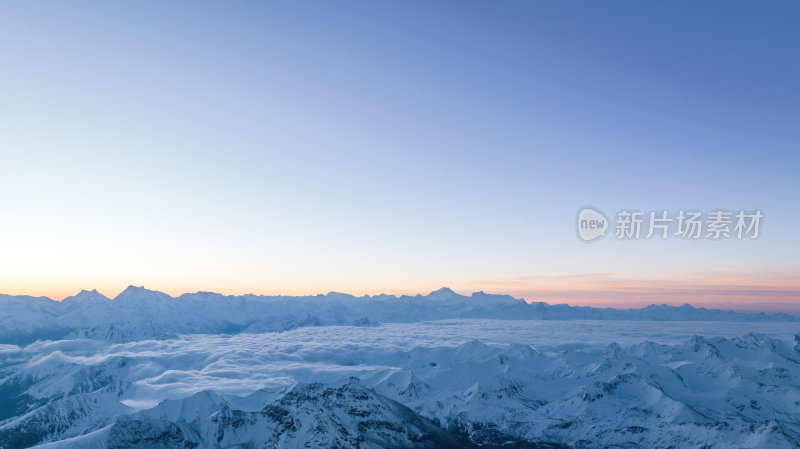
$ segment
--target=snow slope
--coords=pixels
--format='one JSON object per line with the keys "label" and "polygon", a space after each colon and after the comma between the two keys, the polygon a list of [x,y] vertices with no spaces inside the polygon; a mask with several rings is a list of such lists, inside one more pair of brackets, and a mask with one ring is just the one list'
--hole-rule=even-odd
{"label": "snow slope", "polygon": [[[51,442],[44,447],[281,447],[501,447],[622,447],[791,448],[800,446],[800,338],[781,340],[755,334],[734,338],[696,337],[669,346],[645,341],[630,345],[592,345],[581,348],[544,348],[516,343],[488,345],[476,340],[456,345],[427,345],[401,349],[401,345],[359,343],[323,338],[317,332],[338,332],[333,326],[309,332],[245,334],[235,336],[199,335],[118,344],[96,340],[70,340],[0,347],[0,413],[0,448],[15,448]],[[441,324],[443,334],[453,326]]]}

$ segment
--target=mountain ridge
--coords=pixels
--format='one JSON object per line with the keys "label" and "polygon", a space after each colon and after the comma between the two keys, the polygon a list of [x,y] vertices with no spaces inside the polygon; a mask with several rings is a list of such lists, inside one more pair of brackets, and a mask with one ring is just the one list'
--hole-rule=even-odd
{"label": "mountain ridge", "polygon": [[[163,385],[152,373],[200,372],[197,367],[216,365],[219,356],[203,357],[220,349],[212,346],[197,354],[197,341],[185,342],[194,360],[174,357],[175,344],[150,345],[137,357],[151,367],[144,372],[130,369],[131,351],[142,344],[107,345],[84,341],[60,345],[64,354],[111,351],[115,357],[52,357],[47,345],[19,351],[6,373],[11,380],[37,379],[13,384],[14,396],[24,398],[14,415],[0,422],[0,447],[17,448],[43,443],[42,448],[216,448],[220,447],[341,448],[461,447],[506,448],[596,448],[705,447],[710,448],[789,449],[798,447],[800,435],[797,406],[800,401],[800,334],[791,342],[753,333],[731,339],[696,336],[670,346],[646,341],[630,345],[611,344],[593,349],[541,351],[525,344],[488,345],[476,339],[457,346],[421,346],[395,352],[379,347],[360,347],[350,354],[336,346],[339,357],[317,371],[307,367],[320,365],[314,356],[297,366],[301,352],[290,348],[272,366],[281,377],[266,377],[253,386],[202,383],[199,389],[186,390],[177,386],[170,391],[142,389],[142,384]],[[258,348],[270,338],[261,334],[249,346],[232,348],[238,368],[264,362],[256,352],[242,359],[243,350]],[[150,405],[134,410],[125,405],[135,398],[156,398]],[[47,376],[39,376],[43,356],[52,365]],[[361,364],[351,365],[350,356],[357,356]]]}
{"label": "mountain ridge", "polygon": [[332,291],[324,294],[308,295],[268,295],[249,293],[238,295],[228,295],[221,293],[209,291],[186,292],[176,296],[172,296],[166,293],[141,286],[129,285],[120,293],[112,298],[100,293],[95,289],[89,290],[83,289],[75,295],[69,296],[61,300],[56,300],[46,296],[14,295],[0,293],[0,301],[7,299],[46,301],[57,303],[68,303],[76,300],[90,297],[104,299],[110,301],[151,298],[159,297],[167,300],[194,299],[215,297],[219,299],[242,299],[246,298],[281,299],[340,298],[367,300],[382,300],[393,299],[397,300],[415,298],[435,299],[439,298],[448,299],[460,298],[467,299],[479,299],[483,298],[500,299],[509,299],[522,302],[527,304],[553,308],[564,307],[576,309],[609,310],[622,312],[664,308],[671,309],[685,309],[729,312],[744,315],[762,315],[791,317],[800,320],[800,315],[785,312],[755,311],[742,311],[731,309],[724,309],[700,307],[687,303],[679,305],[659,304],[653,303],[637,308],[625,308],[582,306],[565,303],[552,304],[545,301],[534,301],[528,302],[521,298],[516,298],[511,295],[486,293],[482,291],[476,291],[468,295],[459,294],[448,287],[442,287],[427,294],[405,295],[398,295],[383,293],[372,295],[367,294],[360,296],[342,292]]}
{"label": "mountain ridge", "polygon": [[211,292],[184,293],[176,297],[143,287],[129,286],[112,300],[94,290],[84,290],[62,301],[26,296],[0,295],[0,344],[25,344],[41,339],[84,338],[119,341],[169,338],[177,334],[224,334],[278,332],[306,326],[356,326],[456,319],[555,320],[721,321],[730,322],[775,321],[800,321],[800,317],[784,313],[746,313],[729,310],[699,308],[686,304],[680,306],[652,305],[637,309],[599,308],[525,301],[511,296],[475,292],[468,296],[459,294],[445,287],[424,295],[366,295],[358,297],[349,294],[332,292],[324,295],[295,296],[227,295]]}

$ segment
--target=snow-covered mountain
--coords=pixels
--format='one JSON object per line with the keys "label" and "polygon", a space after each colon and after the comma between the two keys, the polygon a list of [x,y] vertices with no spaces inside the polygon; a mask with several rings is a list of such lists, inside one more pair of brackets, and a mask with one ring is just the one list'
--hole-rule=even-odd
{"label": "snow-covered mountain", "polygon": [[119,344],[94,340],[72,340],[0,347],[0,448],[20,448],[42,443],[43,447],[145,448],[176,447],[192,448],[245,447],[296,448],[438,447],[639,448],[795,448],[800,446],[800,334],[792,342],[754,334],[732,339],[695,337],[675,346],[643,342],[623,347],[617,344],[579,349],[543,350],[523,344],[489,345],[474,340],[457,346],[427,346],[398,350],[379,345],[331,343],[298,344],[308,333],[286,342],[279,334],[267,333],[230,337],[200,336]]}
{"label": "snow-covered mountain", "polygon": [[161,292],[130,286],[112,300],[94,291],[83,291],[60,302],[44,298],[0,295],[0,344],[24,344],[40,339],[89,338],[122,342],[153,338],[169,338],[178,334],[195,333],[233,334],[281,331],[303,326],[347,325],[374,325],[378,323],[411,322],[459,318],[545,320],[589,319],[593,320],[796,321],[797,317],[785,314],[750,314],[688,306],[673,307],[665,305],[626,310],[531,303],[505,295],[494,295],[477,292],[469,296],[460,295],[445,287],[427,295],[403,296],[382,295],[358,297],[340,293],[299,297],[246,295],[242,296],[226,296],[215,293],[201,292],[172,297]]}
{"label": "snow-covered mountain", "polygon": [[[58,302],[43,298],[3,296],[0,304],[0,449],[40,446],[62,448],[390,448],[431,447],[536,448],[800,448],[800,322],[795,317],[664,306],[624,310],[530,304],[512,297],[477,293],[465,297],[443,288],[428,295],[356,297],[338,293],[306,297],[226,296],[204,292],[174,297],[133,286],[113,300],[90,290]],[[733,338],[689,336],[693,334],[739,336]],[[749,328],[772,335],[748,333]]]}
{"label": "snow-covered mountain", "polygon": [[121,418],[111,425],[90,434],[40,446],[53,448],[88,447],[104,448],[111,447],[185,448],[214,447],[313,448],[361,448],[366,449],[391,448],[460,448],[474,446],[466,440],[462,440],[406,407],[361,385],[355,378],[348,382],[332,385],[318,384],[299,384],[279,394],[272,391],[259,391],[245,398],[223,397],[205,392],[177,401],[167,401],[152,409]]}

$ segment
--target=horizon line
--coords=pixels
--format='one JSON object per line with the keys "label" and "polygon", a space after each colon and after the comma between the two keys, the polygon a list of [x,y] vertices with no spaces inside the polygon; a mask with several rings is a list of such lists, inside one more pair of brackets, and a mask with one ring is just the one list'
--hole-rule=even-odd
{"label": "horizon line", "polygon": [[359,294],[331,290],[326,293],[306,294],[273,294],[257,293],[229,294],[208,290],[188,291],[175,295],[159,290],[139,285],[130,284],[113,297],[100,292],[95,288],[90,290],[82,289],[75,294],[58,299],[47,296],[36,296],[25,294],[12,294],[0,293],[0,296],[49,300],[55,302],[62,302],[67,299],[75,297],[83,293],[95,293],[110,301],[115,301],[128,290],[142,290],[161,294],[173,299],[179,299],[183,296],[204,293],[208,293],[228,297],[242,297],[246,296],[269,297],[304,298],[326,296],[336,294],[344,295],[356,298],[370,298],[380,296],[391,296],[396,298],[407,297],[427,297],[436,293],[446,291],[465,298],[470,298],[478,294],[493,296],[506,296],[530,304],[544,304],[550,307],[563,306],[579,308],[623,310],[640,310],[652,307],[665,307],[677,308],[688,306],[696,310],[727,311],[746,314],[789,315],[800,317],[800,311],[757,309],[740,309],[712,307],[677,301],[672,302],[650,303],[646,305],[623,307],[611,305],[601,305],[571,304],[566,302],[552,303],[545,300],[531,300],[508,293],[487,292],[483,290],[473,291],[469,294],[460,293],[446,286],[424,293],[411,294],[407,293],[399,294],[393,293]]}

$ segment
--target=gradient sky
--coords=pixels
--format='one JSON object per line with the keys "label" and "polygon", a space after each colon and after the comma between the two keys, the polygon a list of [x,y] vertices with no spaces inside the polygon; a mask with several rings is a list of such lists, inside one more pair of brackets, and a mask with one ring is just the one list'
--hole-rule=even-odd
{"label": "gradient sky", "polygon": [[[0,4],[0,292],[65,297],[87,287],[113,296],[130,283],[176,294],[204,289],[226,293],[313,294],[334,290],[359,294],[428,292],[445,284],[461,292],[483,290],[556,303],[631,306],[660,303],[800,311],[800,26],[800,2],[421,2],[24,2]],[[575,217],[587,205],[613,215],[620,210],[763,210],[760,239],[717,241],[620,241],[610,238],[588,244],[576,238]]]}

